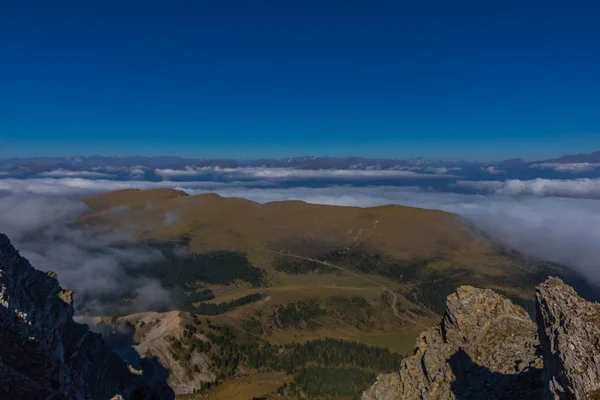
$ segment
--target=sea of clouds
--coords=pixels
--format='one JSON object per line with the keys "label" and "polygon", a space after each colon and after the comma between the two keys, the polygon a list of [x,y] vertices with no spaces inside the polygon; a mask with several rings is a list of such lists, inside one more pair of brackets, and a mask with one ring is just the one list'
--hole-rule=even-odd
{"label": "sea of clouds", "polygon": [[[437,191],[514,196],[524,195],[542,197],[564,197],[600,199],[600,164],[588,163],[540,163],[509,171],[496,166],[483,166],[476,169],[461,167],[401,166],[385,169],[304,169],[277,167],[240,167],[234,168],[185,166],[177,168],[149,168],[144,166],[124,167],[114,167],[108,166],[77,170],[61,168],[28,173],[24,175],[18,171],[4,172],[0,178],[0,192],[77,196],[106,191],[136,188],[142,189],[163,188],[181,188],[186,190],[240,187],[317,186],[348,184],[359,186],[370,185],[434,187]],[[577,178],[572,174],[588,174]]]}
{"label": "sea of clouds", "polygon": [[[600,177],[550,179],[546,178],[516,179],[498,168],[481,168],[482,180],[465,180],[459,167],[425,167],[388,170],[316,170],[285,168],[248,167],[236,168],[210,167],[155,168],[152,173],[157,179],[148,179],[148,167],[137,166],[112,170],[127,174],[116,179],[107,167],[77,171],[59,169],[46,171],[24,178],[7,175],[0,177],[0,232],[7,233],[22,253],[39,269],[56,271],[63,286],[76,291],[76,299],[87,299],[79,304],[78,313],[92,315],[102,308],[93,301],[107,291],[135,293],[136,299],[127,312],[168,305],[170,301],[169,293],[156,281],[129,277],[123,266],[143,266],[160,258],[161,254],[140,245],[123,233],[82,230],[73,222],[88,210],[78,199],[96,193],[125,189],[173,188],[183,190],[190,194],[217,193],[223,196],[247,198],[261,203],[282,200],[302,200],[310,203],[367,207],[388,204],[398,204],[452,212],[469,219],[480,229],[503,244],[530,255],[572,267],[594,284],[600,284]],[[179,216],[165,213],[162,223],[169,225],[177,222]],[[586,165],[566,169],[571,173],[596,167]],[[556,166],[531,166],[531,172]],[[114,210],[115,217],[125,210]]]}

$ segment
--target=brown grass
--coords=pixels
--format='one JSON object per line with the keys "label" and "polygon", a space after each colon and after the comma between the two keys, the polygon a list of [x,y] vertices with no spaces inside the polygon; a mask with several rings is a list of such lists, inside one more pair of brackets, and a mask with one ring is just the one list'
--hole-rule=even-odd
{"label": "brown grass", "polygon": [[191,395],[183,395],[177,396],[177,399],[183,399],[190,400],[194,399],[219,400],[227,399],[228,400],[249,400],[255,397],[266,397],[269,399],[281,398],[272,394],[275,390],[285,382],[291,382],[291,377],[282,372],[266,372],[230,379],[201,394]]}
{"label": "brown grass", "polygon": [[122,205],[130,206],[143,205],[155,202],[159,203],[168,199],[187,196],[185,192],[179,190],[167,189],[157,189],[144,191],[137,189],[127,189],[118,191],[100,194],[83,200],[93,212],[99,212],[114,207]]}
{"label": "brown grass", "polygon": [[[455,215],[446,212],[393,205],[369,208],[317,205],[296,201],[274,202],[261,205],[244,199],[224,198],[214,194],[190,196],[175,190],[160,189],[145,191],[129,190],[102,194],[83,200],[94,212],[82,218],[82,222],[106,224],[112,227],[129,229],[144,239],[166,238],[175,239],[185,235],[191,237],[191,250],[198,251],[239,248],[249,249],[250,254],[252,247],[281,248],[285,245],[311,247],[316,243],[325,243],[338,246],[359,242],[376,251],[380,251],[400,259],[409,259],[452,255],[462,259],[485,254],[491,250],[487,241],[473,237],[466,222]],[[126,205],[134,208],[131,212],[118,218],[106,217],[100,212],[119,205]],[[164,216],[168,211],[178,216],[178,222],[171,226],[164,225]],[[270,257],[253,255],[260,260],[266,260]],[[143,206],[152,202],[152,208]]]}
{"label": "brown grass", "polygon": [[[224,198],[215,194],[189,196],[180,191],[169,189],[146,190],[129,190],[107,193],[85,199],[92,212],[79,220],[83,224],[98,224],[116,229],[126,230],[145,240],[178,240],[186,236],[190,241],[189,248],[195,252],[218,250],[235,250],[244,251],[252,263],[266,271],[269,284],[273,286],[295,285],[299,280],[308,280],[307,285],[318,285],[322,277],[317,274],[306,276],[291,276],[274,271],[271,265],[274,255],[263,250],[285,251],[317,257],[331,249],[360,245],[364,248],[398,260],[410,260],[436,257],[440,260],[427,267],[441,270],[457,268],[473,271],[470,283],[478,286],[506,288],[530,297],[533,292],[519,284],[518,275],[528,273],[532,267],[499,253],[489,241],[473,234],[467,222],[453,214],[440,211],[393,205],[367,208],[319,205],[296,201],[281,201],[262,204],[240,198]],[[122,205],[129,206],[130,210],[114,218],[107,210]],[[168,213],[176,216],[176,222],[169,226],[165,225],[165,217]],[[229,288],[213,288],[219,297],[228,295]],[[348,286],[361,287],[365,282],[355,282]]]}

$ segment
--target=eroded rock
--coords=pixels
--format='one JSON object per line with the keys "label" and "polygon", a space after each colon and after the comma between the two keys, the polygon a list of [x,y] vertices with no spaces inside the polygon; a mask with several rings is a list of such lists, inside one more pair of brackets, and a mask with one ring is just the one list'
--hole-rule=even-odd
{"label": "eroded rock", "polygon": [[418,338],[414,355],[405,359],[398,373],[381,375],[373,386],[363,394],[363,400],[458,399],[504,399],[539,398],[543,395],[542,374],[542,360],[536,353],[537,341],[536,326],[522,308],[511,303],[508,299],[489,290],[478,289],[468,286],[462,286],[447,298],[445,315],[440,325],[424,333]]}
{"label": "eroded rock", "polygon": [[362,395],[364,400],[428,399],[501,399],[593,400],[600,399],[600,304],[588,301],[577,295],[574,289],[557,278],[550,278],[536,288],[537,325],[533,324],[522,309],[514,305],[507,299],[488,290],[461,287],[447,298],[445,315],[440,326],[422,334],[418,340],[414,355],[404,360],[398,373],[379,376],[376,383]]}
{"label": "eroded rock", "polygon": [[539,333],[545,367],[546,389],[545,399],[600,399],[600,304],[586,301],[577,294],[574,289],[557,278],[551,278],[537,287],[536,292]]}

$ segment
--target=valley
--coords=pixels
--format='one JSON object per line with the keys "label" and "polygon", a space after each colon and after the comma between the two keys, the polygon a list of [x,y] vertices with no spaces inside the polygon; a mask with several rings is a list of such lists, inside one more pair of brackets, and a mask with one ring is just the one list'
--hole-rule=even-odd
{"label": "valley", "polygon": [[417,335],[438,323],[444,310],[446,296],[464,284],[489,288],[505,295],[533,315],[533,288],[549,275],[558,276],[576,286],[581,294],[592,293],[583,280],[566,268],[523,256],[496,244],[463,219],[450,213],[398,206],[366,208],[325,206],[289,201],[261,204],[242,199],[224,198],[213,194],[190,196],[178,190],[163,189],[146,191],[128,190],[103,194],[82,200],[91,210],[75,223],[81,228],[126,232],[152,251],[158,251],[163,257],[144,265],[125,267],[127,274],[138,279],[155,279],[170,293],[172,302],[126,314],[121,306],[131,300],[132,293],[120,293],[107,299],[105,314],[96,316],[97,322],[112,329],[127,326],[140,360],[153,359],[169,371],[167,381],[181,398],[291,398],[356,399],[373,381],[375,374],[397,369],[399,361],[412,352]]}

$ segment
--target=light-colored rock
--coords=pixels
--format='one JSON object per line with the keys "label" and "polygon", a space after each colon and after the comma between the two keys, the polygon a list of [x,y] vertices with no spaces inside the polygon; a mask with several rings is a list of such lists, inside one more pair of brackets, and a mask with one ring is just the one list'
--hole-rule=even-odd
{"label": "light-colored rock", "polygon": [[514,305],[506,298],[491,291],[462,286],[447,298],[445,315],[440,325],[424,333],[418,338],[414,355],[403,360],[400,370],[396,373],[379,376],[376,383],[363,394],[363,400],[404,400],[419,399],[428,400],[467,399],[505,399],[538,398],[542,395],[541,376],[542,359],[536,355],[536,326],[521,307]]}
{"label": "light-colored rock", "polygon": [[[184,331],[184,325],[192,322],[193,318],[188,312],[170,311],[161,313],[153,312],[140,313],[122,317],[116,320],[116,324],[128,324],[135,328],[135,351],[142,357],[148,356],[156,358],[160,365],[169,371],[167,382],[177,395],[182,394],[193,393],[201,388],[203,383],[216,381],[216,375],[208,353],[193,352],[190,360],[180,360],[174,357],[171,350],[173,340],[177,340],[186,345],[190,342],[192,338],[185,338]],[[206,336],[197,332],[193,335],[193,339],[197,339],[205,342],[211,342]],[[138,328],[143,324],[143,328]]]}
{"label": "light-colored rock", "polygon": [[586,301],[577,295],[574,289],[557,278],[551,278],[536,288],[537,309],[539,324],[539,334],[545,366],[545,375],[547,386],[545,398],[554,400],[573,399],[600,399],[600,304]]}

